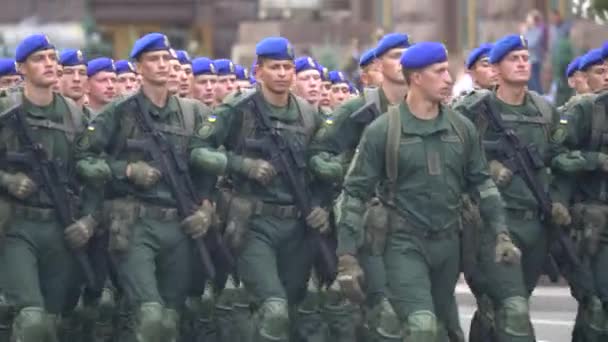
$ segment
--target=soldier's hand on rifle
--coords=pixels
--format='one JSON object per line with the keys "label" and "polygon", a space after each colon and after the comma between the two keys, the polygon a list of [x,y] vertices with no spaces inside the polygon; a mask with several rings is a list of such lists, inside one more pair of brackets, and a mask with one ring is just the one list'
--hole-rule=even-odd
{"label": "soldier's hand on rifle", "polygon": [[342,292],[344,296],[353,302],[358,304],[363,303],[365,299],[365,295],[362,289],[363,276],[364,276],[363,272],[356,258],[353,255],[348,254],[339,256],[338,263],[338,272],[336,280],[339,284]]}
{"label": "soldier's hand on rifle", "polygon": [[161,172],[157,169],[149,165],[143,161],[139,161],[137,162],[128,164],[126,171],[127,178],[137,186],[142,188],[147,189],[153,186],[157,183],[161,176]]}
{"label": "soldier's hand on rifle", "polygon": [[86,244],[93,234],[97,225],[97,221],[91,216],[89,215],[80,219],[69,226],[65,228],[64,232],[65,238],[70,246],[74,249],[78,249],[83,247]]}
{"label": "soldier's hand on rifle", "polygon": [[515,264],[520,262],[521,258],[521,251],[515,245],[512,241],[510,237],[507,233],[498,233],[495,250],[495,263]]}
{"label": "soldier's hand on rifle", "polygon": [[17,174],[3,173],[0,179],[0,184],[12,195],[21,200],[25,199],[34,193],[37,189],[37,185],[26,175],[20,172],[16,173]]}
{"label": "soldier's hand on rifle", "polygon": [[275,177],[277,173],[273,166],[268,162],[264,160],[260,159],[256,159],[244,158],[243,163],[243,170],[244,174],[246,174],[248,178],[253,179],[259,182],[264,185],[269,184],[274,177]]}
{"label": "soldier's hand on rifle", "polygon": [[206,234],[213,221],[213,216],[215,212],[215,206],[209,202],[210,201],[205,200],[199,209],[191,215],[186,218],[181,222],[181,226],[185,233],[190,236],[194,239],[200,238]]}
{"label": "soldier's hand on rifle", "polygon": [[489,164],[490,172],[491,176],[495,183],[499,187],[504,187],[510,183],[513,175],[513,172],[498,161],[492,160]]}
{"label": "soldier's hand on rifle", "polygon": [[330,224],[329,219],[329,215],[328,211],[322,208],[318,207],[314,207],[310,213],[306,218],[306,222],[308,226],[318,231],[323,234],[329,230]]}
{"label": "soldier's hand on rifle", "polygon": [[570,214],[568,210],[563,204],[556,202],[552,204],[552,222],[557,225],[561,226],[565,226],[570,224],[572,220]]}

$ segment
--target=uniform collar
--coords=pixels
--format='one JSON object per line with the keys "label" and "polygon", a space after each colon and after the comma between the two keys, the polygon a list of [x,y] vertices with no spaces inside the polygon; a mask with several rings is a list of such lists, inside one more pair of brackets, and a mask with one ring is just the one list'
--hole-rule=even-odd
{"label": "uniform collar", "polygon": [[401,116],[402,126],[402,132],[406,134],[424,136],[430,135],[442,131],[447,131],[450,129],[450,125],[445,115],[449,115],[446,111],[444,106],[440,104],[439,115],[433,120],[429,120],[427,121],[418,119],[412,114],[407,105],[404,101],[399,107]]}
{"label": "uniform collar", "polygon": [[53,99],[51,103],[47,106],[41,107],[36,105],[32,103],[23,95],[23,106],[27,113],[32,116],[38,118],[50,118],[54,114],[51,110],[55,107],[57,96],[57,94],[53,94]]}
{"label": "uniform collar", "polygon": [[163,119],[167,117],[171,114],[177,111],[177,101],[175,96],[170,95],[167,97],[167,101],[164,107],[160,108],[153,104],[145,95],[141,89],[137,96],[139,96],[143,101],[144,106],[146,106],[149,114],[155,118],[159,118]]}

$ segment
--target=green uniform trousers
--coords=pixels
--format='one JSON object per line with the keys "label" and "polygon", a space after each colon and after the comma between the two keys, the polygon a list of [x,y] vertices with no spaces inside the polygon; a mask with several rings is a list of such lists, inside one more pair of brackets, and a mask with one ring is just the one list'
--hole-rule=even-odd
{"label": "green uniform trousers", "polygon": [[60,314],[69,312],[76,306],[83,278],[75,260],[64,239],[64,228],[55,220],[40,221],[18,218],[14,218],[0,249],[0,268],[3,274],[1,287],[4,291],[9,304],[17,308],[32,306],[44,308],[49,314]]}
{"label": "green uniform trousers", "polygon": [[437,336],[445,336],[445,327],[450,318],[453,302],[453,296],[460,269],[460,240],[456,231],[446,231],[436,234],[426,234],[422,231],[400,227],[392,227],[393,231],[389,234],[384,257],[388,282],[389,298],[397,315],[403,324],[406,339],[419,339],[423,341],[434,341]]}
{"label": "green uniform trousers", "polygon": [[116,267],[120,284],[131,307],[135,308],[144,303],[155,302],[172,309],[181,309],[185,302],[188,292],[191,288],[192,260],[194,241],[181,230],[179,220],[160,221],[146,218],[139,218],[132,227],[131,236],[128,249],[125,253],[112,256]]}
{"label": "green uniform trousers", "polygon": [[[317,254],[317,248],[312,237],[308,232],[303,220],[292,218],[280,218],[269,216],[254,216],[249,223],[249,229],[246,235],[242,251],[238,258],[238,271],[245,288],[252,299],[256,308],[263,309],[265,302],[269,299],[287,300],[290,307],[296,307],[306,296],[307,285],[310,275],[314,259]],[[287,310],[284,306],[279,311],[273,311],[272,316],[269,320],[275,322],[283,319],[276,317],[288,315]],[[257,319],[256,328],[257,332],[264,323],[264,317]],[[256,338],[256,342],[265,339]],[[289,333],[282,330],[281,334]]]}

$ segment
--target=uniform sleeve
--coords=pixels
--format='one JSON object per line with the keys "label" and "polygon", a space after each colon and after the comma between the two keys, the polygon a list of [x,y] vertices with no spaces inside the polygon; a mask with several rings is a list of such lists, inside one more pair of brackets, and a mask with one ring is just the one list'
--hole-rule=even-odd
{"label": "uniform sleeve", "polygon": [[331,114],[330,119],[325,120],[315,137],[311,146],[312,151],[327,152],[337,155],[347,150],[353,150],[357,145],[364,129],[365,125],[357,123],[349,116],[363,105],[362,98],[356,98],[346,103],[339,107]]}
{"label": "uniform sleeve", "polygon": [[108,106],[92,120],[76,141],[76,159],[79,160],[87,158],[100,158],[106,160],[112,171],[113,177],[123,180],[126,176],[127,161],[115,159],[111,154],[109,150],[112,143],[116,143],[120,129],[120,121],[117,116],[117,106],[113,103]]}
{"label": "uniform sleeve", "polygon": [[[215,185],[217,181],[217,175],[207,172],[196,172],[192,167],[190,173],[190,174],[197,192],[202,199],[210,199],[214,192]],[[195,128],[194,133],[190,138],[189,151],[199,148],[206,148],[206,141],[198,134],[197,127],[199,128],[203,127],[203,122],[209,119],[211,114],[210,109],[197,102],[194,106],[195,120]],[[188,155],[192,155],[191,151]]]}
{"label": "uniform sleeve", "polygon": [[467,163],[466,184],[466,189],[476,189],[480,200],[479,207],[481,216],[488,225],[491,230],[497,234],[503,232],[507,231],[504,207],[504,203],[496,186],[490,176],[487,162],[483,151],[481,145],[479,134],[471,122],[466,121],[469,140],[469,150]]}
{"label": "uniform sleeve", "polygon": [[567,130],[565,141],[565,145],[572,151],[580,151],[581,156],[586,160],[585,170],[596,170],[599,166],[599,151],[591,151],[587,149],[592,135],[593,102],[586,100],[581,100],[580,102],[573,106],[570,112],[565,114],[568,119]]}
{"label": "uniform sleeve", "polygon": [[335,206],[335,211],[338,235],[337,255],[354,254],[363,240],[363,217],[365,210],[365,204],[374,193],[375,186],[384,174],[386,135],[386,119],[379,122],[377,121],[368,127],[359,144],[344,182],[344,186]]}

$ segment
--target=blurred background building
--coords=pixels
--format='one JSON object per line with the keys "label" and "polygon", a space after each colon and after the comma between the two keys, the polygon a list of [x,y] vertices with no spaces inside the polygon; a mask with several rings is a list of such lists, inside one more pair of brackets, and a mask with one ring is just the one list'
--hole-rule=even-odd
{"label": "blurred background building", "polygon": [[75,47],[85,49],[90,57],[101,54],[123,59],[127,56],[134,40],[146,32],[161,31],[168,35],[174,47],[188,50],[193,55],[207,55],[215,58],[228,57],[241,64],[248,65],[252,62],[255,43],[264,36],[281,35],[290,39],[300,54],[312,53],[330,68],[339,67],[348,71],[356,68],[356,60],[360,52],[372,45],[383,32],[396,31],[409,33],[414,41],[439,40],[446,43],[453,59],[461,60],[471,47],[511,32],[523,32],[522,24],[530,10],[537,8],[548,28],[552,11],[558,11],[569,24],[568,31],[576,50],[583,50],[599,45],[608,35],[608,27],[580,17],[580,9],[593,0],[314,0],[2,0],[3,9],[0,13],[0,55],[12,55],[17,42],[31,32],[45,32],[60,48]]}

